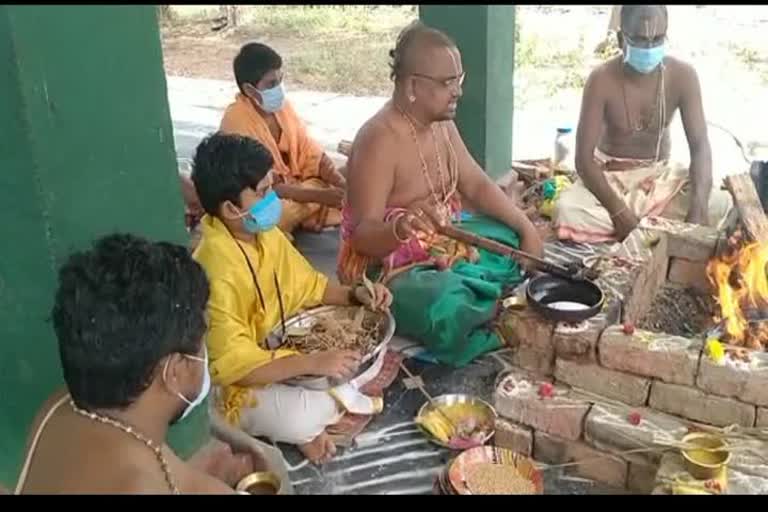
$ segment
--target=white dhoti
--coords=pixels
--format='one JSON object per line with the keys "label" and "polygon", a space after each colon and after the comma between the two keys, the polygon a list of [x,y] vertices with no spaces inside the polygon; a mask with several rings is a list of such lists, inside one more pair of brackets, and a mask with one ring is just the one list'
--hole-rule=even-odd
{"label": "white dhoti", "polygon": [[[691,186],[688,169],[682,165],[665,162],[652,163],[639,161],[637,167],[625,170],[603,171],[608,183],[637,217],[658,216],[681,221],[685,219],[691,203]],[[615,241],[614,227],[610,214],[580,179],[559,194],[554,213],[554,224],[558,239],[586,243],[594,243]],[[708,226],[719,227],[726,217],[732,205],[732,199],[728,193],[713,186],[708,207]],[[626,163],[631,160],[612,158],[598,152],[595,157],[602,166],[610,160]]]}
{"label": "white dhoti", "polygon": [[242,407],[240,414],[240,428],[252,436],[265,437],[273,441],[301,445],[311,442],[329,426],[339,421],[345,412],[328,392],[309,390],[304,388],[277,384],[265,388],[251,390],[251,397],[257,401],[254,407]]}

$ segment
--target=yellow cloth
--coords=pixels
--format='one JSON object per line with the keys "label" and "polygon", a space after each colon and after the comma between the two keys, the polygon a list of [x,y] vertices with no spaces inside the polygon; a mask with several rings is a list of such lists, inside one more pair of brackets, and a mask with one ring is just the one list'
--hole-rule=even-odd
{"label": "yellow cloth", "polygon": [[[274,160],[275,182],[304,186],[308,188],[321,188],[330,186],[321,178],[331,170],[323,168],[334,165],[329,158],[323,158],[324,150],[310,135],[289,101],[285,100],[283,107],[274,114],[281,131],[279,141],[275,139],[265,119],[245,95],[238,93],[235,102],[228,106],[222,119],[220,129],[224,133],[245,136],[258,140],[269,150]],[[319,230],[326,226],[338,225],[340,221],[340,210],[317,204],[301,204],[288,200],[283,200],[283,215],[279,225],[287,234],[300,225],[306,229]]]}
{"label": "yellow cloth", "polygon": [[[210,360],[210,372],[214,383],[225,388],[223,412],[229,421],[236,422],[239,416],[239,408],[244,405],[248,390],[233,385],[251,371],[277,358],[295,355],[291,350],[268,350],[264,345],[267,335],[281,323],[277,290],[273,279],[276,273],[287,319],[301,310],[320,305],[329,279],[316,271],[277,228],[258,235],[254,243],[236,241],[221,221],[206,214],[201,221],[202,238],[193,256],[203,267],[210,282],[211,291],[208,306],[209,328],[206,341]],[[249,259],[263,294],[266,309],[262,307],[253,279],[242,252],[236,247],[239,242]]]}

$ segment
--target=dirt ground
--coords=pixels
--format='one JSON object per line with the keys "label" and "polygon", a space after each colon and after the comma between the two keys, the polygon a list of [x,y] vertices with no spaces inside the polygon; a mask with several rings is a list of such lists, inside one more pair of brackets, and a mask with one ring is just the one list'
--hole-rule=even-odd
{"label": "dirt ground", "polygon": [[[166,71],[169,75],[232,81],[232,60],[242,43],[261,40],[275,48],[284,56],[287,86],[292,90],[308,90],[360,96],[385,96],[391,93],[387,53],[394,45],[398,32],[418,15],[415,6],[242,6],[241,22],[236,30],[212,31],[218,12],[218,6],[173,6],[176,20],[161,27]],[[670,5],[669,10],[669,52],[692,63],[699,73],[707,118],[714,126],[710,131],[727,151],[727,163],[739,158],[729,134],[717,127],[722,126],[734,133],[747,145],[768,147],[768,133],[764,127],[768,109],[768,6],[718,6]],[[594,53],[596,45],[605,38],[610,11],[609,5],[560,6],[540,5],[517,6],[516,70],[514,75],[515,109],[524,109],[536,119],[554,115],[573,120],[577,118],[583,84],[590,70],[606,56]],[[681,122],[675,121],[672,129],[682,132]]]}

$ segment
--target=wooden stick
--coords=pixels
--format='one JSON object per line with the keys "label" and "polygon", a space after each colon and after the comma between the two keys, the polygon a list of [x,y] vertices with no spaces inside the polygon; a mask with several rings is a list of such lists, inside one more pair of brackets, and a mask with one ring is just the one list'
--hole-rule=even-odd
{"label": "wooden stick", "polygon": [[448,225],[444,225],[439,228],[440,233],[454,240],[485,249],[491,252],[516,259],[520,258],[529,260],[534,262],[540,270],[569,279],[579,279],[578,273],[571,272],[565,267],[555,264],[500,243]]}
{"label": "wooden stick", "polygon": [[458,431],[456,426],[453,422],[434,400],[431,396],[426,390],[424,386],[418,382],[417,378],[407,369],[403,362],[401,362],[400,366],[410,379],[412,379],[422,394],[426,397],[429,402],[447,421],[451,426],[453,430],[454,436]]}
{"label": "wooden stick", "polygon": [[768,239],[768,218],[765,213],[751,177],[748,173],[725,177],[724,181],[725,187],[733,197],[735,206],[739,213],[745,230],[749,236],[753,241],[764,242]]}

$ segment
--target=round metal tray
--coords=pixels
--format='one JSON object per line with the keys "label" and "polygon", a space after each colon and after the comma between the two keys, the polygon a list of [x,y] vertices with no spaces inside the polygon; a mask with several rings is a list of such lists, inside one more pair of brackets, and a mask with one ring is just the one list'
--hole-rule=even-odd
{"label": "round metal tray", "polygon": [[[420,408],[416,417],[417,420],[424,416],[426,412],[433,408],[433,403],[439,406],[450,406],[456,404],[467,403],[480,406],[485,410],[489,421],[494,425],[498,415],[494,408],[487,402],[479,398],[464,394],[445,394],[433,398],[432,402],[425,402]],[[417,426],[431,442],[438,445],[446,448],[453,449],[452,447],[436,438],[425,428],[420,425],[418,421],[416,421]],[[486,444],[495,434],[495,429],[493,426],[491,430],[481,443]]]}
{"label": "round metal tray", "polygon": [[[338,381],[327,377],[307,375],[293,378],[285,382],[285,384],[304,387],[315,390],[326,390],[356,379],[374,366],[384,357],[386,348],[394,335],[396,326],[394,318],[389,311],[379,313],[385,317],[385,321],[380,325],[380,341],[371,352],[363,356],[360,368],[355,376],[351,377],[348,381]],[[293,327],[310,327],[321,317],[332,313],[340,309],[349,309],[352,315],[359,309],[359,306],[322,306],[302,312],[286,321],[286,329]],[[270,333],[267,339],[267,346],[272,350],[279,348],[280,338],[280,326]]]}

